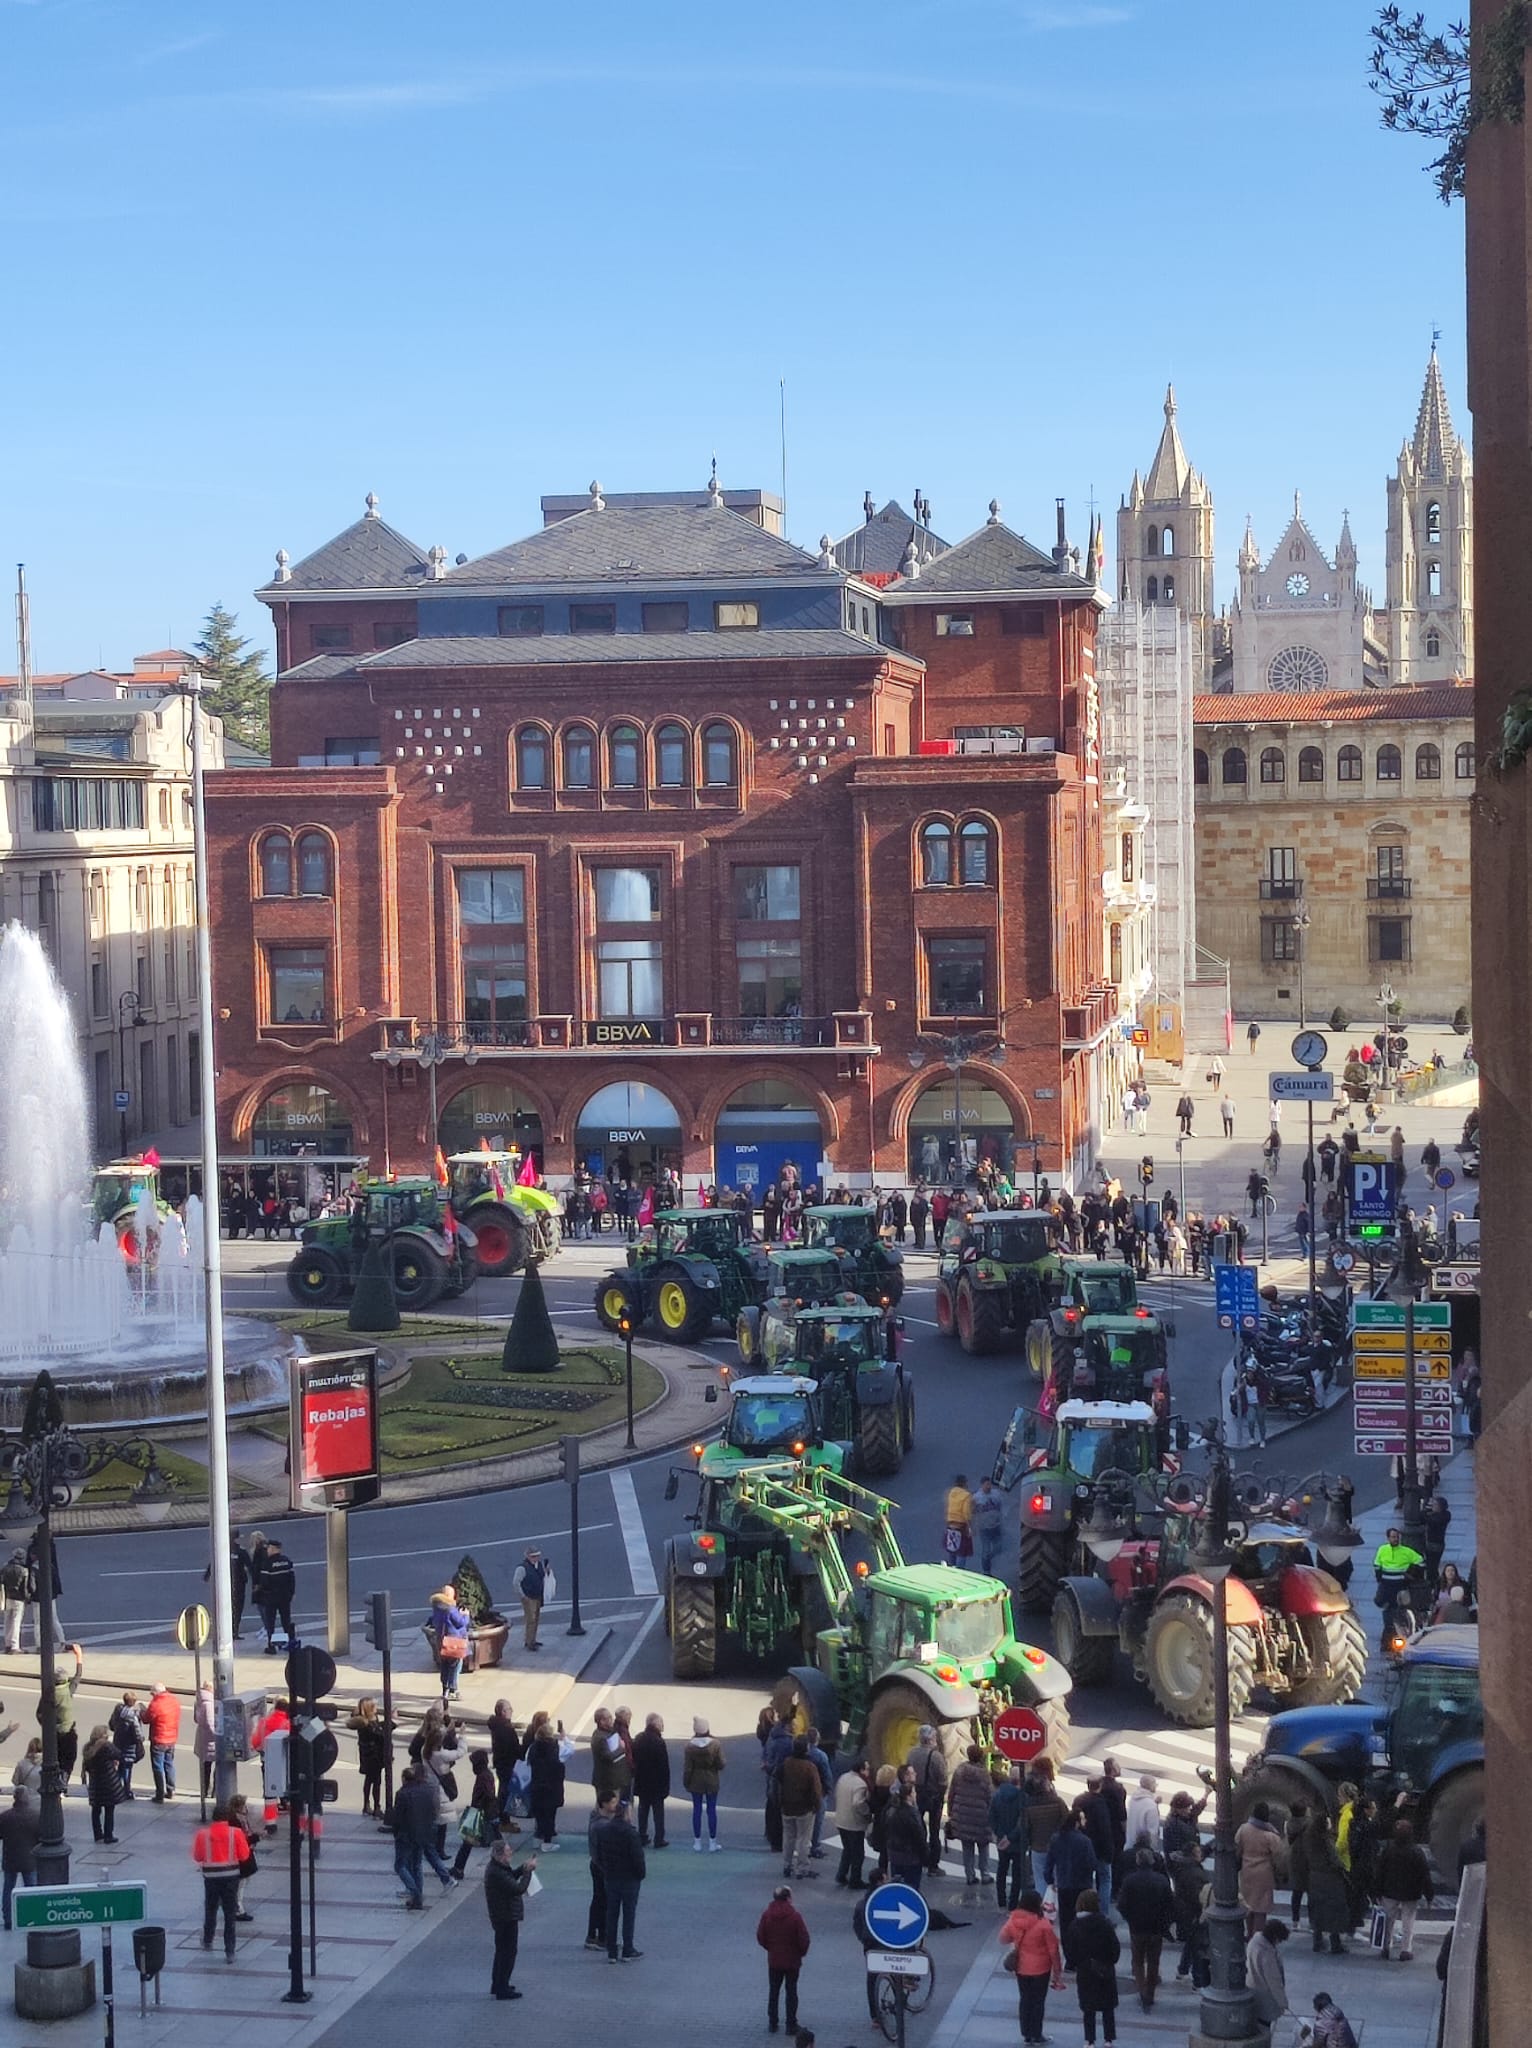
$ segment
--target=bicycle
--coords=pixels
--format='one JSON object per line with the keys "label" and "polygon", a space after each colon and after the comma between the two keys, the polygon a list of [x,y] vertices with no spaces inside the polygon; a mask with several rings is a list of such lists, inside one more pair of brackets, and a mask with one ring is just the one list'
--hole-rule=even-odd
{"label": "bicycle", "polygon": [[936,1973],[934,1963],[922,1943],[917,1949],[905,1952],[925,1956],[927,1966],[924,1975],[897,1979],[885,1973],[874,1974],[875,2007],[880,2030],[889,2042],[897,2042],[899,2035],[899,2007],[902,1985],[905,2014],[919,2014],[927,2008],[933,1994]]}

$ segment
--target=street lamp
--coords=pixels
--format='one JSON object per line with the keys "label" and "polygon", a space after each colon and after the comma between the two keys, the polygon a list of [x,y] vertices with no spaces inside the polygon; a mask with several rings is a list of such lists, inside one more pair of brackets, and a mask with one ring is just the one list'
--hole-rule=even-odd
{"label": "street lamp", "polygon": [[[952,1033],[921,1032],[921,1038],[927,1042],[911,1049],[907,1056],[909,1065],[916,1071],[922,1070],[930,1056],[927,1045],[952,1073],[954,1081],[954,1109],[956,1184],[961,1189],[966,1183],[966,1162],[963,1146],[962,1113],[962,1068],[971,1060],[1003,1058],[1007,1050],[1001,1030],[987,1030],[974,1033]],[[1028,1132],[1033,1158],[1034,1206],[1038,1195],[1039,1151],[1042,1141]],[[1002,1028],[1005,1020],[1003,1012],[1000,1021]]]}
{"label": "street lamp", "polygon": [[92,1438],[89,1444],[65,1425],[59,1395],[47,1370],[39,1374],[29,1394],[20,1432],[0,1435],[0,1466],[10,1477],[8,1517],[27,1510],[39,1517],[32,1543],[36,1561],[36,1606],[40,1667],[39,1719],[42,1743],[40,1832],[36,1852],[37,1878],[42,1885],[67,1884],[71,1851],[64,1833],[64,1796],[66,1777],[59,1764],[54,1625],[53,1510],[68,1507],[89,1478],[119,1459],[136,1465],[142,1452],[145,1472],[131,1499],[148,1521],[163,1521],[171,1505],[172,1483],[158,1465],[154,1444],[139,1436],[111,1443]]}
{"label": "street lamp", "polygon": [[126,1035],[129,1028],[138,1029],[147,1021],[142,1014],[138,989],[128,989],[120,992],[117,1003],[119,1046],[119,1087],[122,1106],[119,1110],[119,1158],[127,1158],[128,1130],[128,1114],[126,1105],[129,1092],[126,1056]]}
{"label": "street lamp", "polygon": [[1307,935],[1312,923],[1310,912],[1300,907],[1293,921],[1298,943],[1299,999],[1300,1013],[1299,1017],[1300,1029],[1306,1025],[1306,965]]}
{"label": "street lamp", "polygon": [[1246,1982],[1243,1934],[1244,1912],[1238,1897],[1238,1867],[1234,1835],[1227,1613],[1227,1579],[1235,1558],[1229,1544],[1231,1475],[1220,1424],[1204,1434],[1212,1467],[1188,1562],[1213,1588],[1214,1731],[1215,1741],[1214,1780],[1215,1816],[1212,1901],[1204,1917],[1209,1927],[1210,1982],[1201,1994],[1200,2031],[1209,2040],[1242,2044],[1256,2038],[1253,2001]]}

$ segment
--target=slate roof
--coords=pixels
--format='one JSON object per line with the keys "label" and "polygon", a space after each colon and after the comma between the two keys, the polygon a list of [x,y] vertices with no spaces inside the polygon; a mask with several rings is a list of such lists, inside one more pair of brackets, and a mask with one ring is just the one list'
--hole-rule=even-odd
{"label": "slate roof", "polygon": [[400,587],[413,588],[425,582],[428,565],[426,553],[376,515],[362,518],[292,566],[286,580],[271,579],[261,591],[290,596],[305,590],[379,590]]}
{"label": "slate roof", "polygon": [[[868,659],[896,658],[911,663],[917,659],[840,630],[781,630],[655,634],[547,635],[538,637],[428,636],[370,655],[352,665],[367,671],[470,667],[515,667],[677,661]],[[310,662],[301,673],[310,674],[316,665]]]}
{"label": "slate roof", "polygon": [[1058,569],[1050,557],[998,521],[984,526],[923,568],[918,578],[896,582],[884,592],[886,602],[917,602],[933,596],[950,594],[1091,595],[1096,588],[1092,580],[1076,572]]}
{"label": "slate roof", "polygon": [[842,569],[854,575],[898,576],[909,542],[916,538],[923,564],[948,551],[949,543],[922,526],[918,528],[913,515],[893,498],[872,516],[834,544],[834,556]]}
{"label": "slate roof", "polygon": [[282,672],[281,680],[300,678],[306,681],[322,681],[355,668],[359,660],[366,657],[351,653],[328,653],[315,656]]}
{"label": "slate roof", "polygon": [[1193,705],[1194,724],[1203,725],[1341,722],[1350,723],[1413,720],[1472,719],[1475,695],[1471,684],[1357,692],[1266,692],[1196,696]]}
{"label": "slate roof", "polygon": [[817,570],[817,559],[726,507],[695,506],[609,507],[576,514],[450,572],[438,588],[460,585],[546,585],[567,582],[637,583],[723,577],[802,576]]}

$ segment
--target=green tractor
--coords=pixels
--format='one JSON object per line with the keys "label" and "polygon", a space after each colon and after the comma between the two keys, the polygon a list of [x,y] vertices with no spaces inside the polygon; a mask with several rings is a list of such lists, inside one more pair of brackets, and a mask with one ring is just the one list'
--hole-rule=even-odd
{"label": "green tractor", "polygon": [[[652,1235],[627,1248],[627,1267],[613,1270],[598,1283],[595,1296],[596,1315],[605,1328],[616,1331],[625,1308],[640,1322],[652,1323],[671,1341],[687,1345],[704,1337],[719,1318],[734,1326],[744,1307],[761,1302],[769,1291],[772,1255],[747,1237],[745,1220],[733,1208],[698,1208],[657,1212]],[[821,1253],[814,1268],[838,1287],[840,1269],[830,1272],[833,1261]]]}
{"label": "green tractor", "polygon": [[[924,1723],[934,1724],[950,1759],[975,1741],[991,1748],[994,1722],[1009,1704],[1030,1706],[1043,1724],[1046,1751],[1057,1764],[1067,1756],[1069,1676],[1053,1657],[1014,1638],[1009,1593],[1001,1582],[945,1565],[907,1564],[892,1529],[889,1501],[830,1471],[767,1466],[743,1473],[734,1484],[733,1513],[789,1546],[801,1582],[811,1571],[816,1603],[826,1620],[814,1628],[808,1661],[787,1671],[774,1690],[774,1703],[800,1729],[817,1725],[826,1748],[864,1754],[876,1765],[903,1765]],[[722,1534],[700,1572],[693,1558],[678,1555],[670,1578],[674,1632],[682,1602],[708,1612],[705,1587],[716,1556],[720,1579],[727,1567],[729,1538]],[[871,1553],[870,1560],[850,1565],[841,1546],[852,1535]]]}
{"label": "green tractor", "polygon": [[1006,1492],[1024,1478],[1018,1575],[1019,1604],[1029,1613],[1050,1613],[1061,1577],[1093,1569],[1090,1560],[1082,1555],[1080,1532],[1095,1499],[1095,1481],[1108,1472],[1149,1482],[1180,1471],[1179,1457],[1166,1447],[1173,1428],[1177,1450],[1184,1450],[1189,1435],[1183,1421],[1167,1426],[1144,1401],[1067,1401],[1057,1408],[1045,1448],[1037,1445],[1037,1415],[1028,1408],[1016,1408],[996,1458],[993,1479]]}
{"label": "green tractor", "polygon": [[804,1246],[811,1249],[832,1251],[841,1262],[845,1276],[842,1286],[868,1301],[890,1307],[897,1306],[905,1288],[901,1251],[880,1236],[874,1210],[857,1204],[832,1204],[806,1208],[803,1213]]}
{"label": "green tractor", "polygon": [[970,1355],[993,1353],[1011,1339],[1025,1334],[1036,1320],[1046,1316],[1058,1294],[1061,1267],[1059,1223],[1045,1211],[980,1211],[966,1218],[960,1231],[944,1238],[935,1291],[935,1317],[939,1331],[958,1340]]}
{"label": "green tractor", "polygon": [[444,1189],[431,1177],[363,1181],[349,1216],[319,1219],[304,1226],[287,1274],[289,1293],[302,1307],[329,1307],[349,1296],[355,1288],[369,1243],[382,1242],[390,1262],[396,1300],[401,1311],[419,1314],[439,1300],[461,1295],[478,1275],[472,1231],[453,1217]]}
{"label": "green tractor", "polygon": [[554,1254],[559,1244],[556,1198],[537,1188],[522,1187],[517,1180],[523,1157],[517,1150],[482,1151],[451,1154],[447,1159],[450,1199],[455,1217],[473,1230],[479,1272],[494,1279],[520,1271],[530,1263],[540,1263]]}
{"label": "green tractor", "polygon": [[743,1310],[736,1329],[742,1363],[761,1360],[770,1371],[799,1371],[817,1381],[828,1431],[853,1443],[857,1468],[864,1476],[888,1476],[898,1471],[915,1438],[915,1385],[899,1358],[901,1322],[855,1296],[840,1296],[831,1304],[818,1305],[777,1292],[760,1307]]}
{"label": "green tractor", "polygon": [[[801,1460],[807,1466],[825,1466],[837,1472],[844,1470],[849,1446],[827,1438],[825,1411],[820,1391],[811,1377],[777,1371],[727,1380],[728,1415],[721,1435],[701,1450],[697,1469],[703,1478],[726,1476],[742,1465]],[[706,1388],[705,1401],[717,1403],[720,1391],[716,1383]]]}
{"label": "green tractor", "polygon": [[112,1162],[95,1171],[92,1182],[91,1211],[97,1236],[104,1229],[111,1229],[125,1258],[130,1264],[153,1263],[158,1249],[160,1225],[174,1213],[169,1205],[160,1199],[158,1167],[150,1161],[139,1159]]}
{"label": "green tractor", "polygon": [[1128,1402],[1147,1401],[1161,1418],[1169,1414],[1168,1327],[1141,1305],[1124,1314],[1086,1313],[1071,1302],[1034,1321],[1027,1333],[1026,1359],[1033,1374],[1044,1382],[1038,1412],[1047,1417],[1068,1400]]}

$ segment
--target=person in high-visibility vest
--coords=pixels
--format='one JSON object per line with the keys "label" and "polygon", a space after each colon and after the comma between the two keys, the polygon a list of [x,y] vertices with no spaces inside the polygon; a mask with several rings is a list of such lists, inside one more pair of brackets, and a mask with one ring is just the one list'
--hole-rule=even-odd
{"label": "person in high-visibility vest", "polygon": [[227,1806],[216,1806],[213,1821],[197,1830],[193,1844],[193,1858],[202,1871],[204,1894],[202,1948],[210,1951],[218,1915],[223,1914],[226,1961],[231,1965],[235,1961],[237,1898],[241,1866],[250,1858],[251,1850],[246,1834],[229,1820]]}
{"label": "person in high-visibility vest", "polygon": [[1416,1576],[1424,1571],[1424,1559],[1421,1553],[1404,1543],[1401,1529],[1391,1526],[1375,1554],[1374,1565],[1377,1583],[1376,1603],[1383,1612],[1382,1647],[1387,1648],[1392,1626],[1391,1617],[1401,1595],[1408,1596]]}

